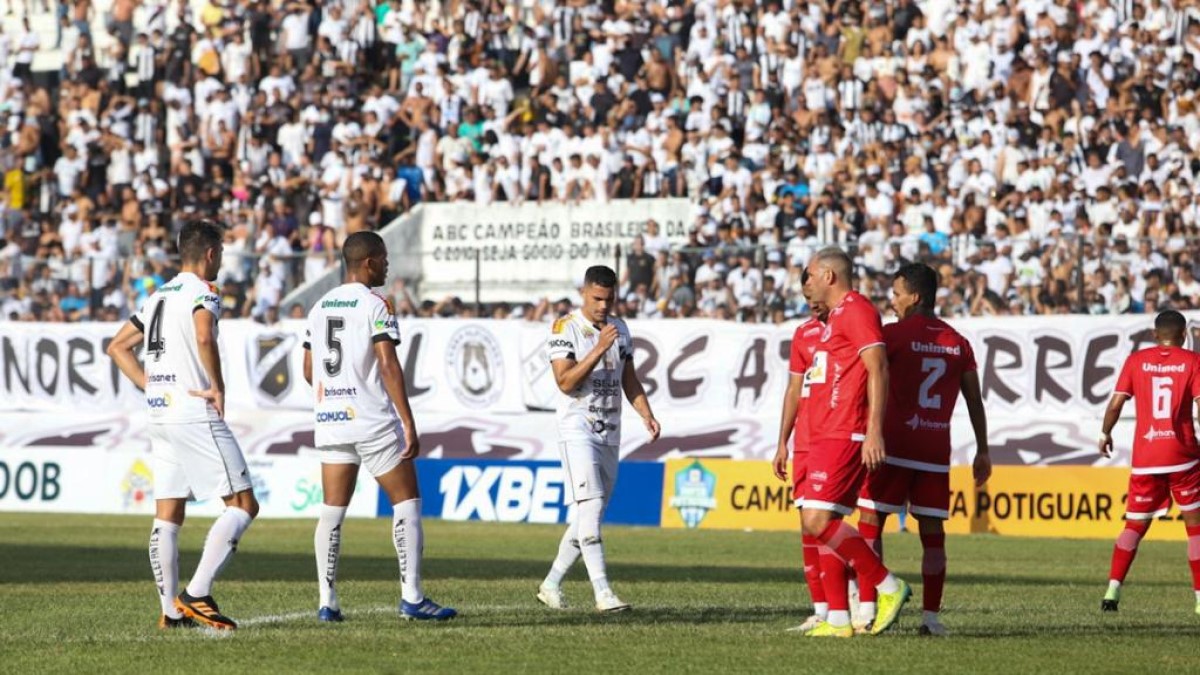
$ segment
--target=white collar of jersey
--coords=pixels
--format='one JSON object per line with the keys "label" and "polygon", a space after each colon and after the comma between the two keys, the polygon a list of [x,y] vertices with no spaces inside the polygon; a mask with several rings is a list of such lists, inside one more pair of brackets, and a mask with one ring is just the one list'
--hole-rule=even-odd
{"label": "white collar of jersey", "polygon": [[599,330],[609,323],[611,323],[611,318],[602,325],[593,324],[582,312],[582,307],[573,311],[571,315],[581,323],[585,327],[595,330]]}

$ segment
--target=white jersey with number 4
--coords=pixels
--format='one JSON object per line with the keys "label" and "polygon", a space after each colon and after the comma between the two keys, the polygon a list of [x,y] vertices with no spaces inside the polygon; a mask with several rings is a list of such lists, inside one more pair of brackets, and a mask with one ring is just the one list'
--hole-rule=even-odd
{"label": "white jersey with number 4", "polygon": [[220,419],[215,409],[204,399],[189,395],[189,390],[208,390],[211,384],[199,355],[193,314],[202,309],[212,314],[214,339],[217,331],[215,323],[220,314],[219,301],[216,287],[189,272],[181,272],[151,295],[142,308],[130,321],[143,332],[143,353],[146,378],[146,399],[149,410],[149,421],[153,424],[173,424],[216,421]]}
{"label": "white jersey with number 4", "polygon": [[395,434],[400,421],[384,386],[374,349],[377,342],[385,341],[394,346],[400,343],[397,321],[389,302],[361,283],[347,283],[332,290],[323,296],[310,313],[304,348],[311,350],[315,408],[315,444],[317,448],[373,440],[387,434]]}
{"label": "white jersey with number 4", "polygon": [[[584,441],[605,445],[619,445],[621,428],[622,375],[625,362],[633,356],[632,339],[624,320],[610,316],[608,323],[614,325],[618,332],[617,338],[601,360],[574,392],[560,395],[557,411],[557,424],[560,441]],[[599,340],[600,328],[596,327],[577,310],[553,323],[547,346],[550,361],[565,359],[579,361],[592,351]]]}

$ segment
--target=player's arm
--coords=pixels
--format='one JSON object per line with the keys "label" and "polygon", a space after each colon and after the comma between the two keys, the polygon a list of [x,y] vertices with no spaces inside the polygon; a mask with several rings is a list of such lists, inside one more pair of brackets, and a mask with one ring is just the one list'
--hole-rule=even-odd
{"label": "player's arm", "polygon": [[781,481],[786,481],[788,476],[787,459],[788,455],[787,442],[793,431],[799,401],[803,388],[804,375],[792,372],[789,376],[788,384],[782,401],[779,435],[777,449],[773,462],[774,473]]}
{"label": "player's arm", "polygon": [[637,374],[631,357],[625,361],[622,376],[622,388],[627,399],[640,416],[650,436],[650,442],[657,441],[661,431],[661,426],[655,417],[652,411],[642,384]]}
{"label": "player's arm", "polygon": [[304,352],[303,367],[303,375],[307,383],[311,386],[313,382],[312,373],[312,356],[310,348],[305,348]]}
{"label": "player's arm", "polygon": [[960,379],[960,390],[965,401],[973,430],[977,448],[973,466],[973,473],[976,486],[982,486],[990,477],[992,469],[987,434],[987,422],[985,410],[983,403],[979,378],[976,370],[970,369],[963,372]]}
{"label": "player's arm", "polygon": [[209,389],[189,391],[191,395],[208,400],[213,406],[220,418],[224,418],[225,385],[223,379],[218,341],[216,333],[216,315],[208,309],[198,306],[192,315],[197,342],[197,351],[202,365],[208,377],[210,384]]}
{"label": "player's arm", "polygon": [[867,373],[868,420],[866,434],[862,450],[864,463],[869,470],[873,471],[883,464],[885,457],[885,447],[882,433],[889,380],[888,366],[884,344],[878,344],[867,347],[859,354]]}
{"label": "player's arm", "polygon": [[1118,391],[1114,393],[1106,409],[1102,425],[1101,434],[1098,440],[1100,454],[1105,457],[1112,457],[1112,443],[1111,432],[1120,417],[1124,406],[1129,397],[1127,393]]}
{"label": "player's arm", "polygon": [[575,390],[588,377],[602,359],[604,355],[616,340],[618,332],[614,325],[608,324],[601,331],[597,343],[594,348],[581,359],[577,360],[570,357],[554,359],[551,363],[557,386],[564,393],[568,394]]}
{"label": "player's arm", "polygon": [[403,371],[396,353],[396,343],[390,340],[378,340],[374,341],[374,352],[378,361],[384,386],[404,427],[406,446],[402,456],[407,459],[416,458],[419,454],[419,440],[407,392]]}
{"label": "player's arm", "polygon": [[146,377],[144,369],[132,351],[143,342],[143,330],[140,323],[132,320],[123,325],[109,343],[106,352],[124,375],[138,388],[144,390],[146,386]]}

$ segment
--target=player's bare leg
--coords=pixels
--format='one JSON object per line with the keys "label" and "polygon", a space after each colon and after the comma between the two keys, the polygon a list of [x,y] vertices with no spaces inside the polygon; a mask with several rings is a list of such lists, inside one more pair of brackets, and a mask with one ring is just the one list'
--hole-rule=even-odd
{"label": "player's bare leg", "polygon": [[359,464],[322,463],[322,473],[323,503],[314,536],[314,548],[316,556],[319,590],[318,620],[324,622],[341,622],[343,618],[336,590],[336,579],[340,553],[342,525],[357,482]]}
{"label": "player's bare leg", "polygon": [[1200,510],[1192,509],[1182,513],[1187,535],[1187,551],[1195,598],[1195,612],[1200,616]]}
{"label": "player's bare leg", "polygon": [[402,618],[421,620],[448,620],[457,615],[456,611],[447,607],[441,607],[426,597],[421,583],[421,560],[423,549],[423,528],[421,518],[421,502],[415,466],[412,461],[403,461],[393,468],[375,478],[393,505],[393,542],[398,557],[402,592],[400,611]]}
{"label": "player's bare leg", "polygon": [[259,505],[251,488],[222,498],[227,507],[210,528],[197,569],[185,590],[177,597],[177,606],[187,615],[199,623],[220,630],[236,629],[236,623],[221,613],[211,594],[212,583],[232,558],[240,539],[258,513]]}
{"label": "player's bare leg", "polygon": [[923,589],[923,617],[920,635],[947,636],[946,628],[940,623],[939,614],[945,584],[947,560],[945,550],[945,534],[943,519],[918,515],[919,531],[923,550],[922,565]]}
{"label": "player's bare leg", "polygon": [[159,622],[159,628],[193,627],[196,623],[184,614],[175,604],[179,577],[178,568],[178,542],[179,532],[185,518],[186,499],[158,499],[156,503],[156,512],[149,541],[149,558],[159,596],[162,613]]}
{"label": "player's bare leg", "polygon": [[1140,542],[1146,535],[1151,525],[1151,520],[1136,520],[1127,518],[1123,528],[1114,545],[1110,569],[1109,584],[1101,604],[1101,612],[1118,612],[1121,588],[1136,556]]}

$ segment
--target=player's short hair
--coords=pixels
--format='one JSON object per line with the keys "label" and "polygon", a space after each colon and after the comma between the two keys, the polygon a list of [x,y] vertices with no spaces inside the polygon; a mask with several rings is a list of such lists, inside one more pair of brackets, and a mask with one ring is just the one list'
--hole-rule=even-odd
{"label": "player's short hair", "polygon": [[1155,332],[1161,335],[1172,335],[1185,334],[1187,327],[1187,323],[1186,319],[1180,312],[1172,310],[1166,310],[1157,315],[1154,326]]}
{"label": "player's short hair", "polygon": [[920,296],[919,306],[928,309],[934,309],[936,302],[936,297],[939,284],[938,274],[930,267],[922,263],[911,263],[901,267],[894,275],[894,279],[902,280],[909,292]]}
{"label": "player's short hair", "polygon": [[853,266],[852,261],[848,254],[840,248],[834,246],[830,246],[822,249],[815,254],[815,258],[819,264],[826,266],[833,270],[839,277],[847,280],[851,279]]}
{"label": "player's short hair", "polygon": [[383,240],[377,233],[370,231],[359,231],[347,237],[342,248],[342,257],[347,267],[354,267],[361,264],[366,259],[380,255],[386,255],[386,246]]}
{"label": "player's short hair", "polygon": [[588,268],[585,273],[584,278],[584,286],[594,285],[604,288],[615,288],[617,284],[617,277],[615,271],[607,266],[601,265],[597,265]]}
{"label": "player's short hair", "polygon": [[204,259],[207,251],[220,245],[223,240],[223,234],[222,227],[215,221],[208,219],[198,219],[187,222],[182,228],[178,237],[177,247],[183,264],[199,262]]}

